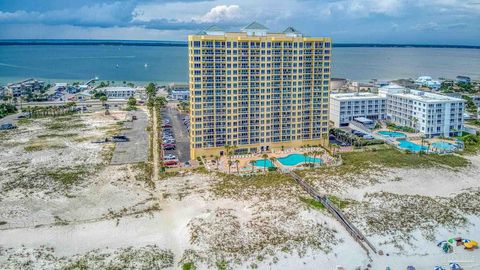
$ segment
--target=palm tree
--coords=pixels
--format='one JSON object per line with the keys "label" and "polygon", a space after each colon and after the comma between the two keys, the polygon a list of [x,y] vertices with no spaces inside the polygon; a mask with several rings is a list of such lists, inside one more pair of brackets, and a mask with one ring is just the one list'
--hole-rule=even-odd
{"label": "palm tree", "polygon": [[262,157],[264,160],[264,173],[266,170],[266,164],[268,157],[268,153],[267,155],[266,153],[262,155]]}
{"label": "palm tree", "polygon": [[234,162],[236,166],[237,172],[239,174],[240,174],[239,171],[239,165],[240,161],[239,160],[235,160]]}
{"label": "palm tree", "polygon": [[255,160],[251,160],[250,163],[250,164],[252,167],[252,174],[254,171],[254,169],[256,162]]}
{"label": "palm tree", "polygon": [[308,153],[304,153],[303,156],[304,154],[304,159],[305,159],[304,163],[307,164],[308,164],[307,161]]}
{"label": "palm tree", "polygon": [[230,160],[227,161],[228,167],[228,172],[230,175],[230,170],[232,163],[232,161]]}
{"label": "palm tree", "polygon": [[108,99],[109,98],[105,95],[102,95],[99,99],[101,102],[103,107],[105,108],[106,102]]}
{"label": "palm tree", "polygon": [[271,157],[269,158],[273,165],[275,163],[276,159],[276,157]]}
{"label": "palm tree", "polygon": [[216,169],[218,170],[219,165],[219,161],[220,157],[216,155],[215,154],[214,159],[216,163]]}

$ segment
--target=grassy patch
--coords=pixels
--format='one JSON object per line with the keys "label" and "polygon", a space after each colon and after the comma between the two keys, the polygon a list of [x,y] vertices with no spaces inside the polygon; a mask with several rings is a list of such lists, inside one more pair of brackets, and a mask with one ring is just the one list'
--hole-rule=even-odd
{"label": "grassy patch", "polygon": [[316,209],[325,209],[324,205],[318,201],[312,198],[304,197],[300,196],[302,197],[299,197],[300,201],[304,202],[306,204],[311,208]]}
{"label": "grassy patch", "polygon": [[194,270],[196,269],[193,263],[191,262],[186,262],[188,263],[184,263],[182,266],[182,270]]}
{"label": "grassy patch", "polygon": [[220,181],[213,186],[213,191],[216,195],[223,196],[243,196],[264,195],[268,197],[274,196],[271,190],[275,190],[296,188],[296,185],[290,176],[276,172],[270,172],[265,174],[248,176],[240,176],[229,174],[223,174],[219,173],[216,175],[220,176]]}
{"label": "grassy patch", "polygon": [[8,223],[5,221],[0,221],[0,227],[1,225],[5,225]]}
{"label": "grassy patch", "polygon": [[61,122],[55,122],[51,123],[47,123],[45,127],[49,130],[60,130],[77,129],[81,129],[86,127],[87,126],[83,123],[62,122]]}
{"label": "grassy patch", "polygon": [[47,176],[56,181],[61,183],[65,186],[70,186],[78,182],[82,179],[82,176],[86,174],[86,170],[82,167],[76,167],[74,168],[64,168],[53,171],[47,172]]}
{"label": "grassy patch", "polygon": [[468,160],[460,156],[454,155],[441,155],[431,154],[427,155],[411,154],[406,153],[393,149],[382,149],[382,150],[367,152],[362,152],[346,153],[342,155],[344,161],[343,165],[350,167],[354,166],[361,170],[363,166],[368,166],[372,164],[375,164],[387,167],[396,168],[408,167],[412,168],[440,166],[443,165],[455,168],[467,167],[470,164]]}
{"label": "grassy patch", "polygon": [[32,152],[45,150],[50,149],[59,149],[66,148],[66,146],[62,144],[55,143],[55,144],[47,142],[48,141],[42,140],[38,140],[40,141],[34,141],[25,146],[24,149],[27,152]]}
{"label": "grassy patch", "polygon": [[347,200],[343,200],[333,195],[328,195],[327,198],[338,207],[338,208],[343,209],[347,207],[351,204],[351,201]]}
{"label": "grassy patch", "polygon": [[27,118],[22,118],[17,121],[17,125],[25,125],[29,124],[34,120]]}
{"label": "grassy patch", "polygon": [[45,133],[47,134],[42,134],[37,136],[37,138],[66,138],[73,137],[78,135],[78,133],[66,133],[62,134],[54,133]]}

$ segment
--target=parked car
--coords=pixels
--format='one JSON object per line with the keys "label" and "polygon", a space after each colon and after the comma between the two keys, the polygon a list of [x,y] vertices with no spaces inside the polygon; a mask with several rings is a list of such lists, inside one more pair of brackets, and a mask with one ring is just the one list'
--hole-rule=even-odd
{"label": "parked car", "polygon": [[167,154],[169,155],[164,156],[164,160],[176,160],[177,159],[175,155],[171,154]]}
{"label": "parked car", "polygon": [[177,165],[177,161],[175,160],[166,160],[165,162],[164,160],[164,165],[168,166]]}
{"label": "parked car", "polygon": [[125,142],[130,140],[124,135],[114,135],[116,136],[112,136],[112,141],[115,142]]}
{"label": "parked car", "polygon": [[18,127],[10,123],[6,123],[1,125],[0,126],[0,130],[8,130],[17,128]]}
{"label": "parked car", "polygon": [[164,124],[163,123],[162,128],[172,128],[172,125],[167,123],[168,124]]}
{"label": "parked car", "polygon": [[169,143],[167,144],[163,144],[162,147],[164,150],[174,150],[176,149],[176,145],[175,144],[171,144]]}

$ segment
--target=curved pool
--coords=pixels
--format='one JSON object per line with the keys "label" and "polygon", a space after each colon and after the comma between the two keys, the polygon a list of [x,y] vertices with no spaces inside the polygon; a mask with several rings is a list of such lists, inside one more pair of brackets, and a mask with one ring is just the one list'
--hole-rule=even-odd
{"label": "curved pool", "polygon": [[255,166],[258,167],[263,167],[270,168],[275,167],[272,162],[268,159],[264,160],[266,159],[261,159],[259,160],[255,160]]}
{"label": "curved pool", "polygon": [[295,166],[301,163],[307,162],[310,163],[322,163],[322,159],[318,158],[314,158],[309,156],[306,157],[302,154],[290,154],[290,155],[276,159],[283,165],[286,166]]}
{"label": "curved pool", "polygon": [[431,146],[433,149],[437,149],[443,151],[452,151],[456,150],[456,146],[453,144],[447,142],[441,141],[439,142],[433,142],[431,145]]}
{"label": "curved pool", "polygon": [[378,133],[378,134],[386,137],[399,138],[405,138],[407,137],[404,133],[392,131],[380,131],[376,133]]}
{"label": "curved pool", "polygon": [[428,149],[426,146],[422,146],[407,140],[400,140],[399,143],[398,147],[402,149],[408,150],[414,152],[418,152],[422,150],[424,150],[424,151]]}

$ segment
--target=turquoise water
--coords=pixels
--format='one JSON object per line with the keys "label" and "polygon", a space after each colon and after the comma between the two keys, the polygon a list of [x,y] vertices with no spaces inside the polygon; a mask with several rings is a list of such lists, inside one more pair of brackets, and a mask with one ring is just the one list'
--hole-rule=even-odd
{"label": "turquoise water", "polygon": [[404,149],[415,152],[418,152],[422,150],[426,150],[429,149],[425,146],[422,147],[422,146],[406,140],[401,140],[399,146],[397,147]]}
{"label": "turquoise water", "polygon": [[302,154],[291,154],[285,157],[279,158],[278,157],[278,161],[283,165],[288,166],[294,166],[306,161],[312,163],[310,162],[316,163],[320,163],[323,161],[319,158],[315,158],[307,156],[305,159],[305,156]]}
{"label": "turquoise water", "polygon": [[377,133],[383,136],[391,137],[396,138],[404,138],[407,136],[404,133],[391,131],[380,131]]}
{"label": "turquoise water", "polygon": [[262,159],[260,160],[256,160],[255,162],[255,166],[260,167],[267,167],[265,168],[275,167],[271,161],[267,159],[267,160]]}
{"label": "turquoise water", "polygon": [[456,146],[450,143],[441,141],[443,142],[435,142],[431,144],[431,147],[434,148],[445,151],[454,151],[456,148]]}
{"label": "turquoise water", "polygon": [[[0,84],[32,77],[49,81],[75,80],[84,81],[97,76],[102,80],[107,80],[137,82],[188,82],[188,49],[184,47],[158,46],[87,45],[6,45],[0,47]],[[340,77],[363,81],[368,81],[374,78],[381,80],[388,80],[402,78],[415,78],[421,75],[429,75],[435,78],[442,77],[453,78],[457,75],[462,74],[476,79],[480,79],[480,49],[430,48],[337,48],[332,49],[332,60],[333,64],[332,77]]]}

